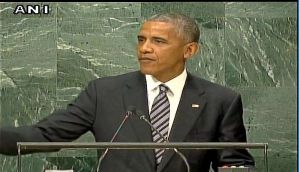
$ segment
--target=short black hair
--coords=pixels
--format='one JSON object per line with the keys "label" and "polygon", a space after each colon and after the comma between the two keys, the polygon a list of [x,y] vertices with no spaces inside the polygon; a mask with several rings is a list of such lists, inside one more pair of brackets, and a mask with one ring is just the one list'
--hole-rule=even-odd
{"label": "short black hair", "polygon": [[177,26],[177,34],[183,38],[186,42],[199,42],[200,32],[197,22],[192,18],[182,14],[178,13],[174,13],[166,12],[168,13],[163,13],[157,14],[147,19],[146,21],[157,21],[171,23]]}

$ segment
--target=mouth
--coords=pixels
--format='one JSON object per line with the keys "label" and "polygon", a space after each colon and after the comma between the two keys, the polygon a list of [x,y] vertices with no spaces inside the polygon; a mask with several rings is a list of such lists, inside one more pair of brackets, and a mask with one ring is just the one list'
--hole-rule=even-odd
{"label": "mouth", "polygon": [[148,57],[141,57],[137,59],[141,62],[147,62],[156,61],[152,58]]}

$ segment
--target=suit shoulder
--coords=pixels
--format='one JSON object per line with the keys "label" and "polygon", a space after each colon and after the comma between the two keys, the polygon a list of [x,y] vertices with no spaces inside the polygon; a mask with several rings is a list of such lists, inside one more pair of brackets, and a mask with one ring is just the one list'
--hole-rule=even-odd
{"label": "suit shoulder", "polygon": [[139,71],[135,71],[131,72],[123,74],[111,76],[107,76],[95,79],[90,81],[89,84],[90,85],[95,85],[96,87],[100,86],[100,87],[104,86],[103,87],[109,86],[108,87],[120,86],[121,85],[127,81],[134,78],[138,78],[136,77],[141,74],[140,73]]}
{"label": "suit shoulder", "polygon": [[226,86],[215,83],[212,82],[202,78],[192,75],[196,83],[199,87],[204,89],[204,91],[208,93],[213,95],[226,96],[232,96],[234,97],[240,94],[241,93],[239,93],[231,88],[230,88]]}

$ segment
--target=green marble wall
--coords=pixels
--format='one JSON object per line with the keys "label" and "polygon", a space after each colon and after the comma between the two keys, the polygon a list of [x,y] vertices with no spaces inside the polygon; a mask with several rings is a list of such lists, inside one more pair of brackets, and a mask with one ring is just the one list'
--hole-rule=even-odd
{"label": "green marble wall", "polygon": [[[269,163],[271,172],[296,171],[297,140],[296,136],[297,126],[296,102],[297,92],[296,88],[297,78],[297,6],[295,2],[258,3],[254,2],[224,2],[150,3],[50,3],[51,13],[47,15],[12,15],[17,3],[0,3],[1,46],[0,69],[0,126],[17,126],[31,124],[46,116],[56,108],[63,108],[70,100],[74,99],[87,82],[98,77],[121,74],[138,69],[135,52],[136,36],[141,20],[157,12],[168,11],[178,11],[194,17],[199,23],[202,35],[201,40],[202,48],[199,54],[188,62],[188,68],[192,73],[212,81],[232,88],[240,92],[243,97],[245,123],[249,142],[269,142]],[[40,172],[44,167],[73,168],[78,172],[89,171],[94,168],[96,155],[94,151],[75,151],[71,150],[55,153],[26,155],[23,159],[23,172]],[[16,172],[16,157],[12,157],[0,155],[0,172]],[[263,171],[263,151],[251,150],[256,159],[258,167]],[[88,133],[76,141],[93,141],[92,134]]]}

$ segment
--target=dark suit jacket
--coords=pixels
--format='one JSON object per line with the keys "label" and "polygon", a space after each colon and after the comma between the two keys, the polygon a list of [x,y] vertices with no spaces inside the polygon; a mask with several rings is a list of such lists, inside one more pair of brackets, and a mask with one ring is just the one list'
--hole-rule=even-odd
{"label": "dark suit jacket", "polygon": [[[33,126],[25,126],[17,128],[2,128],[0,131],[1,140],[0,145],[0,153],[9,154],[16,154],[16,141],[36,141],[40,142],[49,141],[71,141],[76,139],[87,131],[91,131],[94,135],[96,142],[109,142],[117,128],[123,119],[127,109],[130,106],[134,106],[149,118],[145,76],[138,71],[118,76],[101,78],[90,82],[84,91],[83,90],[74,101],[68,105],[67,109],[56,111]],[[169,138],[170,142],[246,142],[246,133],[242,117],[242,105],[240,95],[229,89],[224,87],[196,77],[188,73],[187,79],[183,91],[171,132]],[[102,172],[155,172],[154,150],[110,150],[102,163],[101,168]],[[223,151],[207,150],[191,150],[185,149],[180,151],[186,156],[192,171],[208,172],[212,161],[214,168],[225,164],[238,165],[255,165],[252,156],[245,150],[227,150]],[[146,123],[135,116],[134,116],[126,122],[116,138],[115,142],[152,142],[151,129]],[[185,165],[180,157],[171,150],[167,150],[157,171],[170,172],[180,172],[186,171]],[[198,104],[199,108],[192,107],[192,104]]]}

